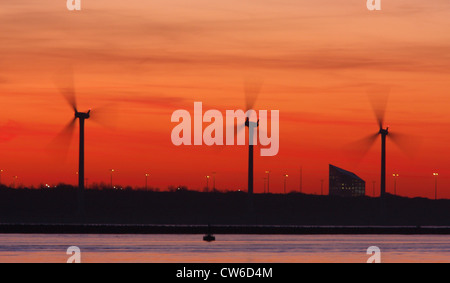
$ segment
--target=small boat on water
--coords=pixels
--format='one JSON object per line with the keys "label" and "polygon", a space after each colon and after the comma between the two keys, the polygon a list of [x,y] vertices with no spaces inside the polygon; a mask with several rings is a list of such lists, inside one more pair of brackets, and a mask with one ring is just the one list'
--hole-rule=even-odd
{"label": "small boat on water", "polygon": [[215,236],[214,236],[210,234],[206,235],[203,237],[204,242],[205,241],[208,242],[212,242],[216,240]]}
{"label": "small boat on water", "polygon": [[208,242],[212,242],[216,240],[215,236],[212,235],[211,231],[211,227],[212,226],[208,225],[208,232],[203,238],[204,241]]}

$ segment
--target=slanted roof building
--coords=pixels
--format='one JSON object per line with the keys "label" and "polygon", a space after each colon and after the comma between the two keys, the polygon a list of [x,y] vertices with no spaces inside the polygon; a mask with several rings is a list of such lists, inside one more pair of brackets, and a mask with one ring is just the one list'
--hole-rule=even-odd
{"label": "slanted roof building", "polygon": [[365,195],[365,181],[363,180],[355,174],[338,167],[329,164],[329,195],[347,197],[356,197]]}

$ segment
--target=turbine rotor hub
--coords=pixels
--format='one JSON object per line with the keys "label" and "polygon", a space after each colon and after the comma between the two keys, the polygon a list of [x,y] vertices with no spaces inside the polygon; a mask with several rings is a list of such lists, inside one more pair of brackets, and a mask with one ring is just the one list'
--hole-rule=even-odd
{"label": "turbine rotor hub", "polygon": [[245,126],[248,127],[252,126],[253,127],[259,127],[259,120],[256,122],[251,122],[249,119],[249,117],[247,117],[245,122]]}
{"label": "turbine rotor hub", "polygon": [[90,117],[90,109],[89,111],[85,113],[83,112],[76,112],[75,114],[75,118],[84,119],[89,119]]}
{"label": "turbine rotor hub", "polygon": [[388,135],[389,133],[389,128],[384,129],[382,128],[379,133],[383,135]]}

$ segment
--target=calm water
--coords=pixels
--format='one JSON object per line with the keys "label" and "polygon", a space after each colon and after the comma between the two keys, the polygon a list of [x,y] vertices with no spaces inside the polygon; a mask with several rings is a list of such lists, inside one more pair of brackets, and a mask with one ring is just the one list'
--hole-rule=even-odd
{"label": "calm water", "polygon": [[0,262],[66,262],[68,258],[66,251],[69,246],[78,246],[82,253],[82,262],[137,262],[160,263],[173,262],[177,263],[200,262],[254,263],[315,262],[366,262],[368,258],[366,251],[369,246],[378,246],[381,250],[381,262],[450,262],[450,236],[433,235],[421,236],[379,235],[326,235],[316,236],[294,235],[283,236],[277,235],[217,235],[217,241],[212,243],[202,242],[202,235],[0,235]]}

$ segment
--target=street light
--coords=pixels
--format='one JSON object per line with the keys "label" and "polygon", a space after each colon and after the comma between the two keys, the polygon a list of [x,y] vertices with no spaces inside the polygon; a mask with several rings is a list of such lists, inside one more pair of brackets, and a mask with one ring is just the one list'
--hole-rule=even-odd
{"label": "street light", "polygon": [[213,192],[216,188],[216,172],[212,172],[213,178]]}
{"label": "street light", "polygon": [[399,176],[399,174],[398,173],[394,173],[393,175],[394,179],[394,195],[396,195],[397,180],[397,179]]}
{"label": "street light", "polygon": [[290,175],[286,174],[284,176],[284,192],[286,195],[286,191],[287,179],[289,176]]}
{"label": "street light", "polygon": [[435,200],[437,200],[437,192],[438,178],[439,174],[437,173],[433,173],[433,175],[435,178]]}
{"label": "street light", "polygon": [[110,169],[111,174],[110,178],[111,188],[113,188],[113,174],[115,171],[115,169]]}
{"label": "street light", "polygon": [[266,186],[267,182],[267,178],[265,177],[263,178],[264,184],[264,194],[266,194],[266,190],[267,184]]}
{"label": "street light", "polygon": [[148,190],[148,177],[151,175],[147,173],[145,175],[145,189]]}
{"label": "street light", "polygon": [[267,193],[271,192],[270,191],[270,175],[271,171],[265,171],[265,172],[267,175]]}
{"label": "street light", "polygon": [[209,190],[209,182],[210,176],[208,175],[204,177],[206,178],[206,183],[207,184],[206,189],[207,193]]}
{"label": "street light", "polygon": [[2,174],[4,171],[5,170],[0,169],[0,186],[1,184],[1,180]]}
{"label": "street light", "polygon": [[16,187],[16,181],[18,178],[18,176],[13,176],[13,186],[14,190]]}
{"label": "street light", "polygon": [[303,190],[303,168],[301,165],[300,170],[300,181],[299,188],[301,194]]}

